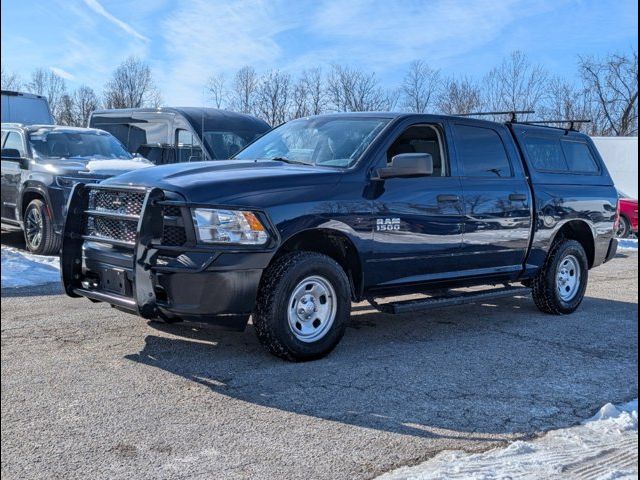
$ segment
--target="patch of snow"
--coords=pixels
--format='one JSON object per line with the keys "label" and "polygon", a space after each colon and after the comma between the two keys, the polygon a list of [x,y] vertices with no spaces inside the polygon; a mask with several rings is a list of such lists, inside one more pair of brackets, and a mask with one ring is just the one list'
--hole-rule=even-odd
{"label": "patch of snow", "polygon": [[443,452],[428,461],[414,467],[405,467],[384,475],[378,480],[483,479],[542,479],[565,478],[616,479],[638,478],[638,399],[617,407],[611,403],[604,405],[595,416],[578,426],[551,431],[541,438],[530,441],[517,441],[504,448],[497,448],[480,454],[470,454],[458,451]]}
{"label": "patch of snow", "polygon": [[638,239],[627,238],[625,239],[618,239],[618,250],[638,250]]}
{"label": "patch of snow", "polygon": [[60,273],[59,258],[47,256],[35,255],[28,252],[11,247],[2,246],[1,253],[1,288],[10,288],[32,286],[60,281]]}
{"label": "patch of snow", "polygon": [[153,166],[153,163],[141,157],[137,157],[134,159],[115,159],[93,160],[89,161],[86,165],[85,169],[91,172],[117,171],[122,172],[144,168]]}

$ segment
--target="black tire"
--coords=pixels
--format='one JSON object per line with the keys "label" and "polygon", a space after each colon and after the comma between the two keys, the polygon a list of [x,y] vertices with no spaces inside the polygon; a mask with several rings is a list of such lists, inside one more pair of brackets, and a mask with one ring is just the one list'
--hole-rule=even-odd
{"label": "black tire", "polygon": [[629,220],[624,216],[620,216],[618,232],[617,230],[616,235],[619,238],[629,238],[631,233],[631,224]]}
{"label": "black tire", "polygon": [[[532,291],[535,304],[541,312],[557,315],[563,315],[572,313],[579,307],[584,297],[588,282],[588,260],[584,249],[580,243],[574,240],[562,239],[553,245],[542,268],[532,282]],[[577,260],[579,267],[577,287],[574,296],[570,299],[566,300],[561,297],[559,292],[558,273],[559,267],[567,258],[573,258]]]}
{"label": "black tire", "polygon": [[[350,287],[346,273],[339,264],[329,257],[318,253],[305,251],[287,254],[278,259],[264,272],[258,294],[255,311],[252,318],[257,336],[262,345],[272,354],[290,361],[307,361],[324,357],[332,351],[343,337],[350,315],[351,308]],[[297,286],[310,276],[320,276],[330,283],[335,292],[335,315],[332,323],[321,338],[311,342],[298,339],[289,324],[288,312],[290,307],[289,302]]]}
{"label": "black tire", "polygon": [[44,255],[57,255],[60,250],[62,241],[61,236],[55,233],[51,216],[50,211],[42,200],[36,199],[30,202],[25,210],[24,219],[24,234],[26,246],[29,251],[35,254]]}

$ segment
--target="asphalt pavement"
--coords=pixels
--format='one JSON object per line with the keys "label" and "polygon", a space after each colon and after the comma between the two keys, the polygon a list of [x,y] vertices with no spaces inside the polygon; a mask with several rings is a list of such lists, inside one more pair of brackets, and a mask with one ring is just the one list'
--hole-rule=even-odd
{"label": "asphalt pavement", "polygon": [[369,479],[399,466],[416,464],[447,448],[480,451],[518,439],[531,438],[547,430],[572,425],[590,416],[606,402],[621,403],[637,397],[638,295],[638,254],[624,252],[610,263],[593,271],[584,305],[573,316],[557,317],[540,314],[529,297],[506,298],[484,303],[398,316],[379,314],[365,304],[355,305],[350,327],[341,344],[327,359],[294,365],[268,355],[257,342],[251,325],[244,333],[229,333],[196,325],[150,323],[102,304],[65,297],[57,284],[27,289],[2,289],[1,353],[2,387],[2,478],[118,479],[257,478]]}

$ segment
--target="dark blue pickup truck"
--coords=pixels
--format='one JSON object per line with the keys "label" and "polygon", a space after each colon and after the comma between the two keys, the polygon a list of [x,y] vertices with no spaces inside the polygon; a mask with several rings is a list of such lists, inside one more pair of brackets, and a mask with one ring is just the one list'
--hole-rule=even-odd
{"label": "dark blue pickup truck", "polygon": [[[77,184],[69,203],[62,252],[63,283],[69,296],[83,296],[150,319],[210,322],[243,329],[251,316],[258,337],[271,353],[292,361],[320,358],[332,350],[344,334],[353,302],[367,300],[382,312],[399,313],[471,302],[531,290],[537,307],[550,314],[569,314],[581,305],[590,270],[615,256],[618,194],[600,156],[589,137],[572,130],[512,122],[498,123],[463,117],[382,113],[330,114],[290,121],[253,142],[231,160],[168,165],[127,173],[96,185]],[[422,294],[405,301],[383,301],[402,294]]]}

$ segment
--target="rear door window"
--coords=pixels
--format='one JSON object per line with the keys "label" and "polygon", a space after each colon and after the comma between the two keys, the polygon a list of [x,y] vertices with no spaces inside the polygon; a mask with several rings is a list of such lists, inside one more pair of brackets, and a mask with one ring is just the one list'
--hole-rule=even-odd
{"label": "rear door window", "polygon": [[458,124],[454,126],[456,136],[456,149],[465,177],[486,177],[497,178],[512,177],[513,173],[509,159],[500,135],[494,129]]}
{"label": "rear door window", "polygon": [[585,143],[575,141],[563,140],[560,142],[565,156],[569,171],[579,173],[598,173],[599,169],[598,165],[590,150],[589,146]]}
{"label": "rear door window", "polygon": [[566,172],[568,168],[562,148],[557,137],[529,136],[527,135],[524,141],[527,154],[532,165],[537,171],[558,172]]}

